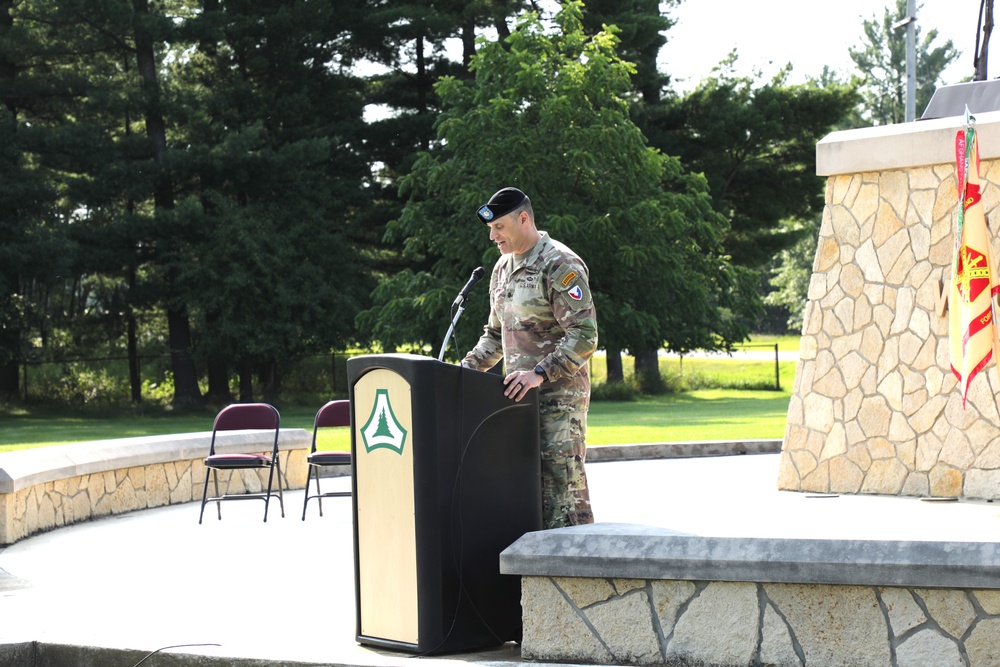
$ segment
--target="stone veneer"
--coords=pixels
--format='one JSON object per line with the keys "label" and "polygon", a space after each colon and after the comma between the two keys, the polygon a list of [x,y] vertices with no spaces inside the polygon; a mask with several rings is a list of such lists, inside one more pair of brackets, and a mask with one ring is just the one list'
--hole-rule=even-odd
{"label": "stone veneer", "polygon": [[[91,519],[130,511],[201,500],[205,476],[204,458],[208,453],[211,436],[209,432],[120,439],[14,451],[0,454],[0,546],[11,544],[32,534]],[[303,488],[306,482],[306,459],[312,435],[303,429],[282,429],[279,441],[282,481],[284,489]],[[274,436],[235,431],[220,434],[216,451],[270,451]],[[266,488],[268,471],[264,470],[236,470],[228,489],[230,493],[258,492]],[[225,491],[228,473],[224,471],[219,474],[220,488]],[[206,509],[206,521],[215,513]],[[280,510],[272,505],[269,514]],[[293,516],[298,510],[291,508]]]}
{"label": "stone veneer", "polygon": [[1000,542],[955,542],[702,536],[642,525],[606,523],[527,533],[500,554],[501,573],[522,576],[523,659],[590,664],[662,665],[678,667],[996,667],[1000,661]]}
{"label": "stone veneer", "polygon": [[[883,494],[1000,499],[1000,412],[997,405],[998,373],[994,361],[973,381],[964,410],[950,366],[948,323],[942,288],[950,278],[957,200],[954,137],[963,124],[961,117],[833,133],[817,145],[818,174],[828,176],[825,207],[805,312],[799,365],[789,409],[778,481],[780,489],[832,493]],[[980,114],[977,123],[982,161],[983,203],[988,218],[996,216],[1000,191],[1000,113]]]}
{"label": "stone veneer", "polygon": [[785,667],[991,667],[1000,664],[1000,591],[740,582],[557,577],[523,577],[524,634],[521,653],[525,659],[606,664],[655,665],[763,665]]}

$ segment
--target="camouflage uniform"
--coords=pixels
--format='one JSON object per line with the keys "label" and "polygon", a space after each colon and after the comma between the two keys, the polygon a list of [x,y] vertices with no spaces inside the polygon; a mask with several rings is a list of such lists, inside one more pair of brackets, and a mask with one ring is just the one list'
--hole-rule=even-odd
{"label": "camouflage uniform", "polygon": [[568,247],[541,232],[541,238],[532,249],[521,255],[503,254],[495,265],[490,280],[491,315],[480,340],[461,363],[472,369],[487,370],[504,358],[506,374],[516,371],[532,371],[537,364],[545,371],[545,381],[539,388],[539,398],[543,499],[543,526],[550,528],[594,522],[584,466],[586,451],[586,421],[590,395],[588,360],[597,347],[596,314],[588,282],[589,272],[584,262]]}

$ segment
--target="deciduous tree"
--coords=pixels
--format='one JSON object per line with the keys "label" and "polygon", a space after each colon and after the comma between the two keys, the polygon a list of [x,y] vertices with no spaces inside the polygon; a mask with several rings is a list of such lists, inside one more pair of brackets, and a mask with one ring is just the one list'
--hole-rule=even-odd
{"label": "deciduous tree", "polygon": [[[861,102],[858,108],[858,125],[883,125],[904,122],[907,85],[906,62],[906,33],[904,29],[893,29],[893,24],[907,16],[907,0],[896,0],[895,5],[885,7],[882,17],[875,15],[863,22],[863,34],[859,45],[848,50],[862,80],[860,90]],[[941,82],[941,73],[960,56],[950,39],[935,45],[939,33],[934,27],[923,33],[919,17],[921,4],[917,5],[918,20],[916,30],[916,110],[918,117],[926,107],[936,88]]]}
{"label": "deciduous tree", "polygon": [[[385,282],[375,294],[377,306],[359,318],[364,330],[391,348],[406,343],[435,344],[448,326],[447,307],[474,265],[491,266],[498,256],[474,212],[495,190],[507,185],[521,187],[532,197],[539,226],[575,249],[590,267],[603,344],[608,350],[715,347],[740,339],[747,333],[738,315],[753,313],[758,304],[745,274],[731,266],[721,251],[726,221],[712,210],[704,178],[685,171],[677,160],[650,148],[628,114],[633,68],[618,57],[614,35],[605,31],[589,38],[582,29],[580,3],[569,2],[556,17],[557,32],[547,33],[533,14],[525,15],[504,42],[483,43],[471,64],[474,81],[446,78],[436,86],[444,108],[437,124],[439,147],[423,153],[402,186],[408,204],[388,232],[405,243],[407,256],[429,268],[401,273]],[[487,314],[487,298],[481,292],[469,308],[468,320],[457,336],[460,354],[473,343]]]}

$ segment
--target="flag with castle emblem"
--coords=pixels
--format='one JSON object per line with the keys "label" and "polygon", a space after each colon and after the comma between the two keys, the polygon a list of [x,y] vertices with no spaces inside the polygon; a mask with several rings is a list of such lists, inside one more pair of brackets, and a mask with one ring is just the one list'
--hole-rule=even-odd
{"label": "flag with castle emblem", "polygon": [[994,314],[993,296],[999,291],[991,249],[991,241],[981,198],[978,141],[973,117],[967,115],[966,128],[958,132],[956,138],[956,161],[959,202],[955,231],[955,246],[952,267],[952,282],[949,299],[951,368],[958,381],[964,408],[970,384],[975,377],[993,358],[998,345]]}

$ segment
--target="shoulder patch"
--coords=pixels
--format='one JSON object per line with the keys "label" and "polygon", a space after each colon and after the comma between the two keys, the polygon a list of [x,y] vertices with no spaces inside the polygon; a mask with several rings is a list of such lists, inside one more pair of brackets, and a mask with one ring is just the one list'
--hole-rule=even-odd
{"label": "shoulder patch", "polygon": [[580,271],[572,265],[568,265],[560,268],[555,274],[553,282],[553,287],[560,291],[564,291],[571,287],[574,283],[578,282],[581,277]]}
{"label": "shoulder patch", "polygon": [[574,310],[589,306],[591,302],[591,296],[585,273],[577,266],[571,264],[561,268],[555,275],[551,286],[554,291],[565,295],[565,303]]}

